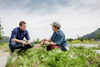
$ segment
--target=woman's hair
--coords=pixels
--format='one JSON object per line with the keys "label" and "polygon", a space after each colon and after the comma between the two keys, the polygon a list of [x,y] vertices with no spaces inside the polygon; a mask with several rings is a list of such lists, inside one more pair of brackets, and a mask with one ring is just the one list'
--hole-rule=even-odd
{"label": "woman's hair", "polygon": [[60,29],[60,28],[54,25],[53,25],[55,28]]}

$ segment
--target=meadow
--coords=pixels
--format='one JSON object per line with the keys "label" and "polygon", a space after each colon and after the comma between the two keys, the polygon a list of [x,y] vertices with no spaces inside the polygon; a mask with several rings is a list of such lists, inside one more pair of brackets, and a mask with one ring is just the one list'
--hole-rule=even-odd
{"label": "meadow", "polygon": [[[96,47],[86,48],[83,46],[76,47],[72,45],[80,42],[78,41],[72,41],[72,43],[69,43],[69,46],[70,50],[65,52],[60,50],[60,49],[55,48],[54,50],[47,51],[46,48],[45,44],[44,46],[43,44],[41,48],[33,48],[29,49],[26,51],[22,51],[21,54],[18,54],[17,51],[19,50],[15,50],[15,51],[14,55],[11,55],[11,56],[7,63],[6,67],[100,67],[100,54],[98,54],[93,50],[100,50],[100,46]],[[9,48],[8,43],[4,43],[0,44],[0,50],[5,50],[5,52],[9,52],[10,54],[10,52]],[[82,43],[86,44],[86,43],[87,42],[87,44],[92,44],[90,43],[95,44],[100,44],[100,43],[95,41],[96,42],[83,41],[85,42]],[[15,57],[18,56],[18,58],[16,60],[12,61],[14,57]]]}
{"label": "meadow", "polygon": [[[7,67],[100,67],[100,55],[98,54],[94,51],[92,50],[99,50],[100,48],[100,47],[84,48],[84,46],[77,47],[73,47],[71,43],[70,46],[70,50],[65,52],[64,52],[59,49],[57,49],[57,48],[51,51],[47,51],[45,46],[43,46],[40,48],[35,48],[29,49],[26,51],[22,51],[22,53],[20,54],[17,54],[17,52],[18,50],[15,51],[15,55],[11,55],[11,57],[8,62],[6,66]],[[2,48],[7,47],[7,49],[5,49],[5,51],[10,52],[9,48],[7,46],[9,45],[6,43],[4,43],[2,47]],[[14,56],[17,56],[18,55],[18,58],[14,61],[12,61]]]}

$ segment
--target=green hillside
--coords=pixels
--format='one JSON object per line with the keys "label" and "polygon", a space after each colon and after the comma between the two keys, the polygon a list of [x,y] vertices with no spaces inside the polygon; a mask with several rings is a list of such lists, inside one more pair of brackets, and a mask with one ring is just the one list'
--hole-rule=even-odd
{"label": "green hillside", "polygon": [[87,37],[88,39],[95,38],[96,40],[97,36],[100,37],[100,28],[97,29],[97,30],[91,33],[85,35],[80,38],[84,39],[82,38]]}
{"label": "green hillside", "polygon": [[5,35],[1,41],[0,39],[0,43],[6,42],[10,42],[9,41],[10,38],[6,36]]}

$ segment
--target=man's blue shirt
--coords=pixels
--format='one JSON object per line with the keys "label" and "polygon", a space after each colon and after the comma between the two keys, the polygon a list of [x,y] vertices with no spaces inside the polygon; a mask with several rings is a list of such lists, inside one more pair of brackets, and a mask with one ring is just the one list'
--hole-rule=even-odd
{"label": "man's blue shirt", "polygon": [[55,43],[62,47],[63,45],[63,47],[68,46],[68,45],[65,39],[65,36],[63,32],[64,31],[58,30],[57,34],[55,31],[51,37],[51,40]]}
{"label": "man's blue shirt", "polygon": [[25,37],[28,41],[30,38],[27,30],[23,31],[18,27],[17,27],[15,28],[14,28],[11,35],[10,41],[11,43],[11,39],[15,38],[21,40],[25,39],[23,38]]}

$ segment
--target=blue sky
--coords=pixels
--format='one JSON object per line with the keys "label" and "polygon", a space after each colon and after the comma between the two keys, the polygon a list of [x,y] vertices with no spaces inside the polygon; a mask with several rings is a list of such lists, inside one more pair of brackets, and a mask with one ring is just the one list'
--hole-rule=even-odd
{"label": "blue sky", "polygon": [[26,21],[27,23],[27,28],[29,32],[30,36],[32,40],[38,38],[42,39],[45,38],[50,38],[53,32],[51,26],[49,26],[49,24],[55,21],[59,21],[61,23],[62,27],[61,29],[63,30],[66,36],[66,38],[75,38],[78,36],[76,35],[82,36],[86,34],[90,33],[98,28],[100,28],[100,0],[0,0],[0,16],[2,24],[2,25],[4,28],[5,36],[9,36],[10,38],[11,32],[14,29],[12,28],[18,27],[18,23],[22,20]]}

